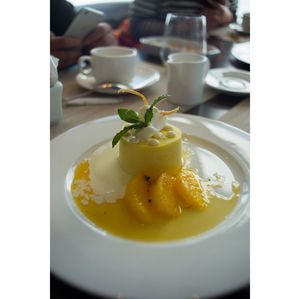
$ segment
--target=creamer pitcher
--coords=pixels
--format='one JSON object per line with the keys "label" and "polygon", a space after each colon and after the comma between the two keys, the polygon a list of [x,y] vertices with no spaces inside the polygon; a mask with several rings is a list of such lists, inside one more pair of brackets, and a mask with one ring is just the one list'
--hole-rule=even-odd
{"label": "creamer pitcher", "polygon": [[169,55],[167,63],[168,67],[167,81],[168,83],[168,92],[171,96],[169,100],[175,104],[184,105],[190,105],[197,104],[201,103],[205,82],[205,78],[208,72],[210,65],[208,58],[204,56],[198,54],[190,53],[176,53]]}

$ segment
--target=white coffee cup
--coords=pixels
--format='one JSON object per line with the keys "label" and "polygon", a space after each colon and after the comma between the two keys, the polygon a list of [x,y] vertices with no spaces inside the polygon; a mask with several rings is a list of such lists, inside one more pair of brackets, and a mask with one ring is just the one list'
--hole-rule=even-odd
{"label": "white coffee cup", "polygon": [[[97,83],[109,82],[110,83],[121,83],[126,85],[131,81],[135,74],[136,68],[137,49],[125,47],[111,46],[109,47],[103,47],[95,48],[91,50],[91,56],[83,56],[79,58],[78,63],[79,68],[80,72],[86,75],[94,76]],[[82,65],[84,61],[90,62],[92,68],[85,69]]]}
{"label": "white coffee cup", "polygon": [[205,78],[208,72],[210,65],[208,58],[204,56],[198,54],[190,53],[176,53],[168,56],[168,62],[167,60],[168,70],[167,76],[168,86],[168,92],[171,96],[169,99],[172,103],[182,105],[188,105],[199,104],[202,100],[203,91],[205,83]]}
{"label": "white coffee cup", "polygon": [[250,33],[250,13],[245,13],[243,16],[242,25],[243,31],[246,33]]}

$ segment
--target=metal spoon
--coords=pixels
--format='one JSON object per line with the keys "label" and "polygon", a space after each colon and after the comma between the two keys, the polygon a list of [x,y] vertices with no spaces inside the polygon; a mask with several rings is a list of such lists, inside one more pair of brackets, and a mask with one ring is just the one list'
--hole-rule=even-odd
{"label": "metal spoon", "polygon": [[116,95],[120,89],[128,89],[130,88],[122,84],[116,83],[102,83],[97,85],[92,89],[82,93],[64,98],[63,101],[66,105],[66,103],[78,98],[80,98],[91,94],[94,92],[95,92],[112,95]]}

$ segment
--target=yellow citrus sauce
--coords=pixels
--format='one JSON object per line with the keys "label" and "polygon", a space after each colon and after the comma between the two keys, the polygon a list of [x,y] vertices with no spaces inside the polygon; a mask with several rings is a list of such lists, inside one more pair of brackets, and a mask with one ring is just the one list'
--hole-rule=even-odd
{"label": "yellow citrus sauce", "polygon": [[[208,207],[203,210],[191,208],[183,208],[179,217],[167,218],[163,217],[151,224],[144,224],[138,221],[129,210],[125,203],[124,199],[120,199],[115,202],[111,203],[104,202],[99,204],[89,198],[93,192],[89,185],[89,164],[88,160],[83,160],[77,167],[75,171],[71,189],[74,200],[81,212],[92,222],[97,226],[105,231],[117,236],[128,239],[150,242],[161,241],[170,241],[195,236],[207,231],[214,227],[224,220],[232,211],[238,200],[238,196],[233,196],[229,201],[216,195],[211,197]],[[85,181],[88,187],[85,189],[85,196],[76,192],[79,182]]]}

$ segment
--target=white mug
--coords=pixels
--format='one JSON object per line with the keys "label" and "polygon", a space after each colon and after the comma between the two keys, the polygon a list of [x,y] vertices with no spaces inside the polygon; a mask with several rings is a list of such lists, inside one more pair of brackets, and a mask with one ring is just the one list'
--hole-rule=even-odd
{"label": "white mug", "polygon": [[169,99],[169,101],[175,104],[184,105],[189,105],[198,104],[202,101],[203,90],[205,82],[205,78],[208,72],[210,65],[208,58],[204,56],[198,54],[190,53],[176,53],[168,56],[168,62],[167,60],[168,70],[167,76],[168,86],[168,92],[171,96]]}
{"label": "white mug", "polygon": [[[102,83],[106,82],[113,83],[121,83],[126,85],[131,81],[135,74],[136,68],[137,49],[125,47],[111,46],[109,47],[103,47],[95,48],[91,50],[91,56],[83,56],[79,58],[78,63],[80,72],[86,75],[94,76],[96,80],[96,83]],[[91,68],[87,69],[83,69],[82,65],[84,61],[89,61],[91,64]]]}

